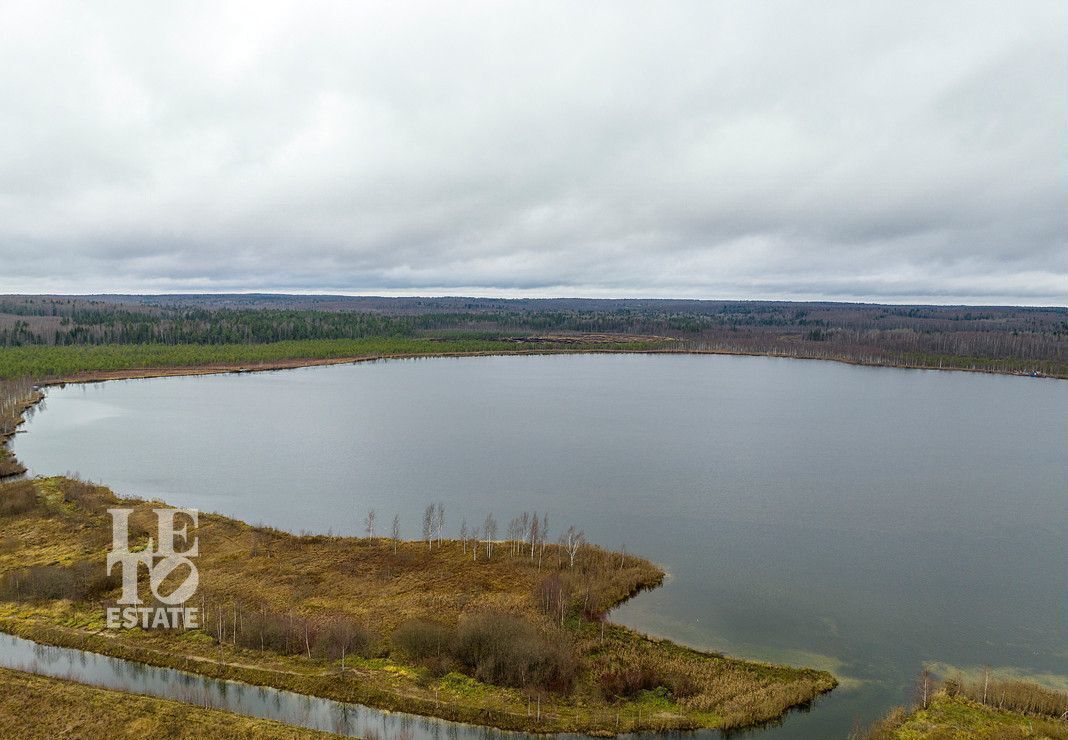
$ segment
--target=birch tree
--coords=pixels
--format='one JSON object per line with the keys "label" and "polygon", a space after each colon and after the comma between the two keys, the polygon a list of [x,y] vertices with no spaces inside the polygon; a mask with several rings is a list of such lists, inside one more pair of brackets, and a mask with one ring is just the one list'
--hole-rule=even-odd
{"label": "birch tree", "polygon": [[471,548],[473,560],[477,561],[478,553],[478,547],[480,534],[480,530],[477,527],[472,530],[471,537]]}
{"label": "birch tree", "polygon": [[492,558],[493,548],[493,544],[497,534],[497,522],[491,512],[486,518],[483,525],[483,530],[487,553],[487,558]]}
{"label": "birch tree", "polygon": [[391,535],[393,542],[393,548],[394,554],[396,554],[399,540],[400,540],[400,531],[399,514],[395,514],[392,522]]}
{"label": "birch tree", "polygon": [[437,536],[439,547],[442,542],[444,534],[445,518],[443,503],[439,502],[437,505],[435,516],[435,527],[437,532]]}
{"label": "birch tree", "polygon": [[435,514],[435,505],[430,503],[424,511],[422,527],[423,537],[426,541],[428,545],[428,549],[432,549],[433,541],[434,522]]}
{"label": "birch tree", "polygon": [[364,523],[364,528],[369,538],[373,540],[375,537],[375,532],[377,516],[375,509],[371,509],[366,515]]}
{"label": "birch tree", "polygon": [[583,544],[585,543],[585,533],[581,530],[577,530],[574,526],[570,526],[561,538],[560,542],[569,556],[570,567],[574,567],[576,557]]}
{"label": "birch tree", "polygon": [[461,525],[460,532],[460,538],[462,543],[463,553],[466,554],[467,546],[468,528],[466,518],[464,518]]}
{"label": "birch tree", "polygon": [[540,529],[540,520],[536,512],[530,520],[529,531],[530,553],[530,559],[533,560],[535,552],[535,548],[539,537]]}
{"label": "birch tree", "polygon": [[540,536],[540,540],[538,562],[538,568],[541,569],[545,545],[549,535],[548,514],[543,512]]}
{"label": "birch tree", "polygon": [[528,513],[524,512],[518,519],[517,524],[517,533],[516,537],[517,545],[517,553],[521,554],[526,535],[530,525]]}
{"label": "birch tree", "polygon": [[508,524],[507,536],[510,546],[510,552],[514,557],[516,550],[517,542],[521,535],[520,521],[518,517],[513,517]]}

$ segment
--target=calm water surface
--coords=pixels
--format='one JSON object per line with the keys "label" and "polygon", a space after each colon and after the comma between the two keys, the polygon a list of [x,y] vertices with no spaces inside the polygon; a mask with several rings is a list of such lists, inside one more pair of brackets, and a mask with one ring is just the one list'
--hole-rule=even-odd
{"label": "calm water surface", "polygon": [[503,522],[523,510],[548,511],[554,533],[576,523],[599,544],[645,555],[669,570],[667,585],[616,610],[617,621],[697,646],[749,657],[829,668],[844,684],[806,713],[792,713],[781,727],[759,731],[760,737],[843,738],[857,720],[866,722],[909,697],[909,684],[924,660],[962,671],[986,664],[1068,685],[1068,385],[1065,381],[875,368],[761,357],[578,355],[393,361],[268,373],[145,380],[53,388],[13,447],[35,474],[75,472],[127,494],[154,498],[297,531],[353,533],[370,507],[387,523],[398,513],[407,536],[418,537],[421,510],[431,501],[443,501],[451,533],[491,511]]}
{"label": "calm water surface", "polygon": [[161,668],[78,650],[44,645],[0,632],[0,666],[117,690],[168,699],[257,718],[275,720],[298,726],[352,737],[415,740],[528,740],[538,736],[496,730],[401,713],[385,712],[366,707],[231,681],[219,680],[168,668]]}

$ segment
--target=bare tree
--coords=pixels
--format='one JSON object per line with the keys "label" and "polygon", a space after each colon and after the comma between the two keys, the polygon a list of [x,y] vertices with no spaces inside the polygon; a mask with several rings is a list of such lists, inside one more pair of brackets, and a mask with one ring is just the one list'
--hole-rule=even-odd
{"label": "bare tree", "polygon": [[522,543],[525,542],[525,537],[530,525],[530,518],[528,513],[524,512],[517,520],[517,533],[516,538],[517,543],[516,553],[522,553]]}
{"label": "bare tree", "polygon": [[327,626],[327,631],[325,635],[325,640],[328,644],[328,654],[332,657],[339,654],[341,663],[340,669],[343,674],[346,669],[346,658],[353,648],[356,641],[352,626],[346,618],[340,618]]}
{"label": "bare tree", "polygon": [[577,530],[574,526],[570,526],[564,535],[562,536],[560,541],[568,554],[570,563],[570,567],[574,567],[576,557],[583,544],[585,543],[585,533],[581,530]]}
{"label": "bare tree", "polygon": [[375,538],[375,530],[377,518],[376,510],[372,509],[366,514],[364,525],[365,531],[372,540]]}
{"label": "bare tree", "polygon": [[471,537],[471,548],[473,560],[477,560],[478,554],[478,546],[480,535],[480,531],[477,527],[472,530]]}
{"label": "bare tree", "polygon": [[497,533],[497,522],[491,512],[486,518],[483,525],[483,530],[487,551],[487,558],[492,558],[494,540],[496,539]]}
{"label": "bare tree", "polygon": [[531,560],[533,560],[536,545],[539,537],[540,527],[540,520],[536,512],[530,520],[529,530],[530,556]]}
{"label": "bare tree", "polygon": [[931,671],[929,667],[925,662],[919,675],[916,680],[916,699],[923,709],[927,709],[929,705],[929,701],[933,691]]}
{"label": "bare tree", "polygon": [[393,541],[393,550],[396,554],[398,543],[401,537],[400,529],[399,514],[396,514],[393,519],[392,523],[391,534]]}
{"label": "bare tree", "polygon": [[513,556],[516,552],[517,542],[521,535],[520,521],[518,517],[513,517],[509,522],[507,532],[507,538],[510,544],[510,551]]}
{"label": "bare tree", "polygon": [[538,568],[541,569],[545,545],[549,535],[548,517],[547,513],[543,513],[542,518],[542,522],[540,530],[540,540],[538,562]]}
{"label": "bare tree", "polygon": [[464,518],[461,525],[460,532],[460,537],[462,544],[463,549],[463,553],[466,554],[467,544],[468,528],[466,518]]}
{"label": "bare tree", "polygon": [[443,503],[438,502],[435,517],[435,525],[437,533],[437,537],[439,545],[441,544],[444,534],[445,516]]}
{"label": "bare tree", "polygon": [[433,541],[434,521],[436,508],[434,504],[429,504],[425,510],[423,516],[423,537],[426,541],[428,545],[428,549],[432,547]]}

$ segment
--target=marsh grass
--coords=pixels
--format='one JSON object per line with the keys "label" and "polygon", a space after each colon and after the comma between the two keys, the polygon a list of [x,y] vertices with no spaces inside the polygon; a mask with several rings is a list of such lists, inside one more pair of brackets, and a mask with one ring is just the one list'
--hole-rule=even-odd
{"label": "marsh grass", "polygon": [[574,351],[585,349],[618,350],[672,347],[672,342],[639,340],[620,337],[618,341],[608,341],[596,337],[588,341],[536,341],[523,338],[498,339],[486,338],[410,338],[376,337],[363,339],[328,339],[292,340],[254,344],[110,344],[79,346],[48,346],[0,347],[0,379],[31,378],[50,381],[90,377],[100,374],[156,369],[193,368],[209,366],[255,368],[288,361],[448,355],[454,354],[513,353],[559,349]]}
{"label": "marsh grass", "polygon": [[958,680],[950,679],[943,684],[944,691],[951,696],[960,696],[996,709],[1029,715],[1037,715],[1068,719],[1068,692],[1055,690],[1035,683],[1021,680],[1001,680],[995,679],[987,681],[962,682]]}
{"label": "marsh grass", "polygon": [[28,740],[50,740],[61,737],[102,738],[145,737],[174,738],[194,738],[213,737],[243,739],[294,740],[333,737],[327,734],[298,728],[272,721],[247,718],[222,711],[193,706],[189,703],[164,700],[82,685],[64,680],[0,668],[0,684],[5,688],[0,693],[0,736]]}
{"label": "marsh grass", "polygon": [[[446,541],[431,549],[423,542],[294,535],[210,514],[200,514],[200,588],[193,604],[203,609],[203,629],[187,632],[143,631],[102,632],[103,607],[117,592],[74,595],[67,599],[18,598],[0,603],[0,627],[25,637],[211,675],[380,707],[520,730],[600,732],[742,726],[773,719],[836,685],[828,673],[748,662],[695,651],[604,622],[605,611],[640,590],[658,585],[664,573],[643,559],[584,545],[574,563],[553,544],[534,557],[503,545],[473,559],[460,542]],[[0,529],[16,541],[0,549],[0,577],[32,567],[77,568],[82,563],[101,563],[110,544],[110,519],[104,510],[120,501],[106,488],[64,478],[33,480],[37,503],[0,518]],[[140,546],[154,530],[156,503],[122,499],[131,508],[131,547]],[[645,666],[649,677],[631,691],[606,687],[604,676],[632,665]],[[563,585],[563,609],[549,614],[538,596],[547,579]],[[25,483],[0,485],[0,501],[13,490],[26,491]]]}
{"label": "marsh grass", "polygon": [[1058,691],[1035,683],[1018,680],[983,679],[966,682],[958,678],[949,678],[943,682],[926,708],[918,705],[912,708],[896,707],[885,717],[857,735],[866,740],[932,740],[936,738],[988,738],[992,739],[1037,738],[1068,740],[1068,692]]}

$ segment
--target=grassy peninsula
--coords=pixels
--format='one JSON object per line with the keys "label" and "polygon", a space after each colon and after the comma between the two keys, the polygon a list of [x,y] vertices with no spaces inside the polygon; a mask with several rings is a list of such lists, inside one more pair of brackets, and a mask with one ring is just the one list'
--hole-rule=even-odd
{"label": "grassy peninsula", "polygon": [[1008,740],[1028,738],[1044,738],[1050,740],[1068,740],[1068,693],[1025,681],[984,678],[971,682],[950,678],[940,685],[931,684],[926,699],[921,689],[911,710],[899,706],[865,732],[864,740]]}
{"label": "grassy peninsula", "polygon": [[[104,631],[104,608],[117,596],[117,580],[104,577],[111,524],[105,509],[121,503],[108,489],[65,478],[8,481],[0,486],[0,629],[32,639],[190,671],[379,707],[517,730],[611,734],[628,731],[739,727],[770,720],[836,686],[835,678],[825,672],[752,662],[696,651],[606,622],[607,610],[638,591],[658,585],[664,574],[648,561],[586,545],[577,548],[573,564],[565,546],[538,542],[532,557],[529,543],[460,541],[426,541],[294,535],[213,515],[201,515],[198,604],[204,611],[203,629],[187,631]],[[157,504],[122,499],[121,505],[134,507],[131,542],[147,542]]]}

